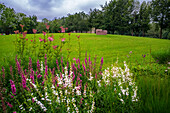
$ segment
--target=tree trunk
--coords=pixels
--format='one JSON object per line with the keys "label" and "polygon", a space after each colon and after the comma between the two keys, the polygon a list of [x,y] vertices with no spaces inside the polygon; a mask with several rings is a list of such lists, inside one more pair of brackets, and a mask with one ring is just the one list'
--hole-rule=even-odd
{"label": "tree trunk", "polygon": [[160,39],[162,39],[162,28],[160,26]]}
{"label": "tree trunk", "polygon": [[132,29],[131,34],[133,37],[133,31]]}
{"label": "tree trunk", "polygon": [[145,34],[144,31],[144,29],[142,32],[143,38]]}

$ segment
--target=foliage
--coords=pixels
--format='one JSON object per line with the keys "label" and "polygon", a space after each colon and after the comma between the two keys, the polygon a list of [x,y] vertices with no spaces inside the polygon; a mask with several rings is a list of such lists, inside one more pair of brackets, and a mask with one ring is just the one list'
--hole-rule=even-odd
{"label": "foliage", "polygon": [[157,22],[160,28],[160,38],[162,38],[162,30],[170,27],[169,20],[170,19],[169,12],[169,4],[170,4],[169,0],[152,0],[152,5],[151,3],[152,7],[152,17],[154,22],[155,20],[156,24]]}
{"label": "foliage", "polygon": [[164,64],[168,64],[166,63],[170,62],[170,48],[166,48],[168,49],[161,49],[152,53],[153,58],[159,63]]}

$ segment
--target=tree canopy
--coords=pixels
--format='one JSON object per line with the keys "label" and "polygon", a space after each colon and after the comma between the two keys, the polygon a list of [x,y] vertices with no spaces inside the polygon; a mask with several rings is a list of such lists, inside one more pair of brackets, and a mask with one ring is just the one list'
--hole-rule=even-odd
{"label": "tree canopy", "polygon": [[[65,17],[58,18],[56,17],[52,20],[48,20],[47,18],[43,18],[41,22],[37,22],[37,17],[36,15],[28,16],[26,14],[22,13],[16,13],[14,9],[9,7],[7,7],[3,4],[0,4],[0,32],[3,33],[10,34],[8,33],[13,33],[14,30],[21,30],[20,25],[21,24],[25,25],[24,28],[28,33],[32,33],[32,29],[37,29],[39,33],[46,30],[45,23],[49,23],[50,27],[49,31],[55,33],[59,32],[61,30],[60,26],[66,27],[68,28],[67,32],[73,32],[71,31],[82,32],[86,31],[85,32],[89,31],[93,28],[98,29],[104,29],[108,31],[108,33],[126,35],[133,35],[140,36],[151,35],[147,32],[150,31],[154,31],[156,34],[158,29],[160,30],[159,37],[162,38],[169,38],[170,24],[169,20],[170,18],[169,10],[170,2],[169,0],[153,0],[149,2],[143,1],[144,2],[140,2],[137,0],[112,0],[108,2],[107,2],[103,5],[101,5],[101,10],[94,8],[95,9],[90,9],[88,14],[82,11],[83,12],[78,12],[73,14],[69,14]],[[163,33],[167,33],[166,37],[162,36]],[[153,29],[154,28],[154,30],[150,30]]]}

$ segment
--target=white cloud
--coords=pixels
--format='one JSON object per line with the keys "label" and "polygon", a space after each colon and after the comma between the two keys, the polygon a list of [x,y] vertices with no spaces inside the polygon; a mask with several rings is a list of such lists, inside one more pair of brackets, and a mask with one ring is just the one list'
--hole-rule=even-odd
{"label": "white cloud", "polygon": [[[27,15],[36,15],[38,18],[40,20],[44,18],[50,19],[51,21],[54,17],[58,17],[67,16],[68,13],[73,14],[77,12],[83,11],[86,13],[88,13],[91,7],[92,9],[96,8],[100,9],[100,5],[104,5],[106,1],[108,2],[111,0],[1,0],[1,3],[3,3],[8,7],[15,8],[13,9],[17,12],[25,13]],[[142,1],[144,0],[139,0]],[[150,0],[146,0],[148,1]]]}

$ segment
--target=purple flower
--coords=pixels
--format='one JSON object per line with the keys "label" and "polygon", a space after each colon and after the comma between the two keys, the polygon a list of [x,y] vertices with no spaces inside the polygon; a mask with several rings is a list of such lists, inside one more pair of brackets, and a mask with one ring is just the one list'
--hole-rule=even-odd
{"label": "purple flower", "polygon": [[56,58],[56,62],[58,70],[59,71],[60,70],[58,60]]}
{"label": "purple flower", "polygon": [[142,55],[144,59],[146,55],[144,55],[146,54]]}
{"label": "purple flower", "polygon": [[35,83],[34,80],[34,72],[32,68],[31,70],[30,79],[31,79],[33,83]]}
{"label": "purple flower", "polygon": [[86,69],[86,68],[83,63],[82,64],[84,71],[85,73]]}
{"label": "purple flower", "polygon": [[26,78],[22,73],[22,85],[24,89],[28,88],[26,86]]}
{"label": "purple flower", "polygon": [[87,68],[87,59],[85,57],[85,63]]}
{"label": "purple flower", "polygon": [[74,72],[73,75],[72,81],[74,81],[75,77]]}
{"label": "purple flower", "polygon": [[54,39],[52,37],[48,37],[49,41],[53,41]]}
{"label": "purple flower", "polygon": [[37,77],[37,78],[41,78],[42,76],[40,73]]}
{"label": "purple flower", "polygon": [[16,94],[15,95],[16,91],[16,90],[14,82],[11,80],[10,81],[12,92],[15,96]]}
{"label": "purple flower", "polygon": [[103,65],[103,56],[101,59],[101,65]]}
{"label": "purple flower", "polygon": [[44,59],[45,57],[45,67],[47,64],[47,55],[46,53]]}
{"label": "purple flower", "polygon": [[21,74],[20,71],[21,73],[21,69],[20,64],[17,58],[16,63],[18,71],[18,74]]}
{"label": "purple flower", "polygon": [[32,61],[30,57],[29,58],[29,65],[28,69],[30,70],[32,67]]}
{"label": "purple flower", "polygon": [[34,103],[34,98],[32,98],[32,102]]}
{"label": "purple flower", "polygon": [[8,102],[6,102],[9,107],[12,108],[13,106]]}
{"label": "purple flower", "polygon": [[40,64],[38,59],[37,61],[37,67],[39,74],[40,72]]}

